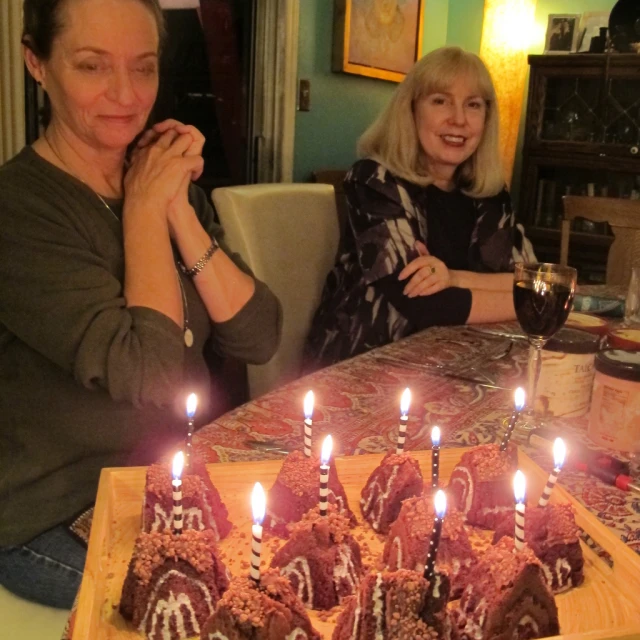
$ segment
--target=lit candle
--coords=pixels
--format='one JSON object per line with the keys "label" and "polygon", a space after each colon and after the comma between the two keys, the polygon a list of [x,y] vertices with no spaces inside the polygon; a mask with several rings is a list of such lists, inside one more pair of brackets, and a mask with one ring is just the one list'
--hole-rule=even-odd
{"label": "lit candle", "polygon": [[266,508],[266,498],[264,490],[261,484],[258,481],[254,486],[251,499],[253,518],[254,523],[252,527],[252,548],[250,576],[255,582],[260,583],[260,562],[263,530],[262,523],[264,519]]}
{"label": "lit candle", "polygon": [[539,501],[538,506],[545,507],[548,503],[552,492],[565,460],[566,454],[566,447],[564,441],[560,438],[555,438],[553,449],[554,463],[554,468],[549,477]]}
{"label": "lit candle", "polygon": [[439,473],[439,457],[441,434],[440,428],[438,426],[434,426],[431,433],[432,447],[432,486],[434,489],[438,487]]}
{"label": "lit candle", "polygon": [[321,516],[327,516],[328,500],[328,494],[329,470],[330,472],[329,462],[332,450],[332,439],[331,435],[328,435],[323,442],[321,453],[320,478],[319,499],[319,510]]}
{"label": "lit candle", "polygon": [[304,398],[304,413],[305,417],[304,424],[304,452],[307,457],[311,457],[312,435],[312,419],[314,407],[314,395],[312,391],[309,391]]}
{"label": "lit candle", "polygon": [[429,581],[431,588],[433,585],[433,579],[435,575],[435,565],[442,529],[443,521],[446,511],[446,495],[444,491],[438,490],[435,495],[434,501],[435,513],[434,524],[429,544],[429,548],[424,571],[424,578]]}
{"label": "lit candle", "polygon": [[519,551],[524,548],[525,532],[524,528],[525,524],[525,506],[526,484],[526,480],[522,471],[518,470],[515,475],[514,480],[514,493],[516,504],[515,509],[515,548]]}
{"label": "lit candle", "polygon": [[197,397],[193,392],[187,397],[186,410],[188,421],[188,425],[186,443],[186,458],[185,465],[187,469],[190,467],[192,447],[192,441],[194,417],[197,409]]}
{"label": "lit candle", "polygon": [[406,438],[406,429],[408,421],[408,413],[411,401],[411,393],[408,387],[406,388],[401,396],[400,411],[401,415],[400,418],[396,453],[400,455],[403,451]]}
{"label": "lit candle", "polygon": [[506,450],[519,416],[524,407],[525,401],[525,393],[523,388],[519,387],[515,390],[514,399],[514,410],[512,414],[500,446],[500,450],[504,452]]}
{"label": "lit candle", "polygon": [[181,478],[184,462],[184,456],[182,451],[178,451],[173,458],[172,472],[173,478],[172,482],[173,502],[173,529],[174,533],[179,534],[182,532],[183,526],[182,487],[182,482]]}

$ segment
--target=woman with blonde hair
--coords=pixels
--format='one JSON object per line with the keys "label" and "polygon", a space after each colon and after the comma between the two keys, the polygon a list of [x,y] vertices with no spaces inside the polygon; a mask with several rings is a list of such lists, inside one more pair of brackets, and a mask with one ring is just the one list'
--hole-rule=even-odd
{"label": "woman with blonde hair", "polygon": [[328,277],[307,345],[307,362],[311,369],[327,365],[399,339],[428,326],[515,320],[512,293],[512,271],[515,260],[535,261],[531,243],[524,237],[522,225],[517,225],[505,183],[498,147],[498,114],[495,92],[489,72],[479,57],[456,47],[443,47],[428,54],[416,63],[394,94],[387,108],[360,138],[357,150],[362,159],[354,164],[344,181],[350,213],[344,252]]}

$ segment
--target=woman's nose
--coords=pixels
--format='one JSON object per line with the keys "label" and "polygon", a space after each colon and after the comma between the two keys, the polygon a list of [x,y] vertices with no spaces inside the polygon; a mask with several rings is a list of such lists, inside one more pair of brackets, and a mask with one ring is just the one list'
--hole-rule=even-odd
{"label": "woman's nose", "polygon": [[465,124],[466,120],[466,116],[464,106],[463,104],[452,104],[450,111],[449,118],[452,123],[461,126]]}
{"label": "woman's nose", "polygon": [[127,69],[117,69],[112,76],[110,86],[110,98],[123,106],[132,104],[135,98],[135,94],[130,74]]}

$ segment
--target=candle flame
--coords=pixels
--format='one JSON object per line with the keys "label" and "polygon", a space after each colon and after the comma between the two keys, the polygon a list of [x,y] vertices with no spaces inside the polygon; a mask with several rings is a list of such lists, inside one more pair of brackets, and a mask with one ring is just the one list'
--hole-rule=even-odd
{"label": "candle flame", "polygon": [[172,469],[173,479],[180,479],[182,474],[184,463],[184,455],[182,451],[178,451],[175,455],[173,459]]}
{"label": "candle flame", "polygon": [[266,505],[266,495],[260,482],[256,482],[253,489],[251,501],[252,507],[253,519],[255,524],[261,525],[265,517]]}
{"label": "candle flame", "polygon": [[193,418],[196,412],[197,406],[197,398],[196,394],[192,393],[187,397],[186,408],[187,416],[190,420]]}
{"label": "candle flame", "polygon": [[321,451],[321,464],[327,465],[331,456],[333,443],[332,442],[332,437],[333,436],[329,435],[324,439]]}
{"label": "candle flame", "polygon": [[432,445],[437,448],[440,444],[441,436],[441,431],[439,427],[438,426],[434,426],[431,432],[431,437]]}
{"label": "candle flame", "polygon": [[522,387],[518,387],[514,394],[514,401],[516,410],[520,412],[523,410],[525,403],[525,392]]}
{"label": "candle flame", "polygon": [[513,484],[514,488],[514,493],[515,499],[517,503],[524,503],[525,499],[526,491],[526,479],[522,471],[518,470],[515,475]]}
{"label": "candle flame", "polygon": [[442,490],[438,490],[435,495],[434,502],[434,506],[437,517],[441,519],[445,516],[447,505],[446,493]]}
{"label": "candle flame", "polygon": [[411,393],[409,388],[405,388],[405,389],[401,397],[401,401],[400,405],[401,409],[401,416],[407,416],[408,414],[411,402]]}
{"label": "candle flame", "polygon": [[311,390],[305,395],[304,402],[304,414],[306,419],[311,419],[313,415],[314,405],[314,394]]}
{"label": "candle flame", "polygon": [[556,469],[561,469],[565,461],[566,457],[566,446],[562,438],[556,438],[554,442],[553,448],[554,464]]}

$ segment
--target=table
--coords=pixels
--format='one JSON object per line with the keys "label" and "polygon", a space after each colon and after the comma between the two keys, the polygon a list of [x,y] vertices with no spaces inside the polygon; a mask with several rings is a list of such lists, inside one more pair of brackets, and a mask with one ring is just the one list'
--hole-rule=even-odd
{"label": "table", "polygon": [[[312,388],[316,399],[313,421],[314,446],[319,446],[325,433],[332,433],[336,455],[353,455],[384,452],[394,447],[398,426],[400,394],[405,387],[410,387],[413,395],[407,430],[406,450],[430,448],[430,429],[437,424],[442,430],[442,447],[466,446],[499,441],[503,431],[503,420],[510,414],[513,403],[512,389],[525,381],[528,352],[527,343],[510,340],[481,333],[469,327],[435,327],[307,376],[264,395],[222,416],[193,435],[194,451],[207,463],[273,459],[282,458],[282,454],[254,448],[252,442],[273,442],[287,450],[302,448],[303,415],[302,406],[305,393]],[[564,469],[558,481],[635,551],[640,554],[640,496],[622,491],[585,474]],[[438,365],[486,374],[496,379],[496,386],[486,386],[441,375],[433,369]],[[587,417],[572,419],[555,419],[553,425],[586,439]],[[551,453],[527,448],[527,452],[544,468],[552,468]],[[490,326],[508,331],[520,332],[516,323]]]}

